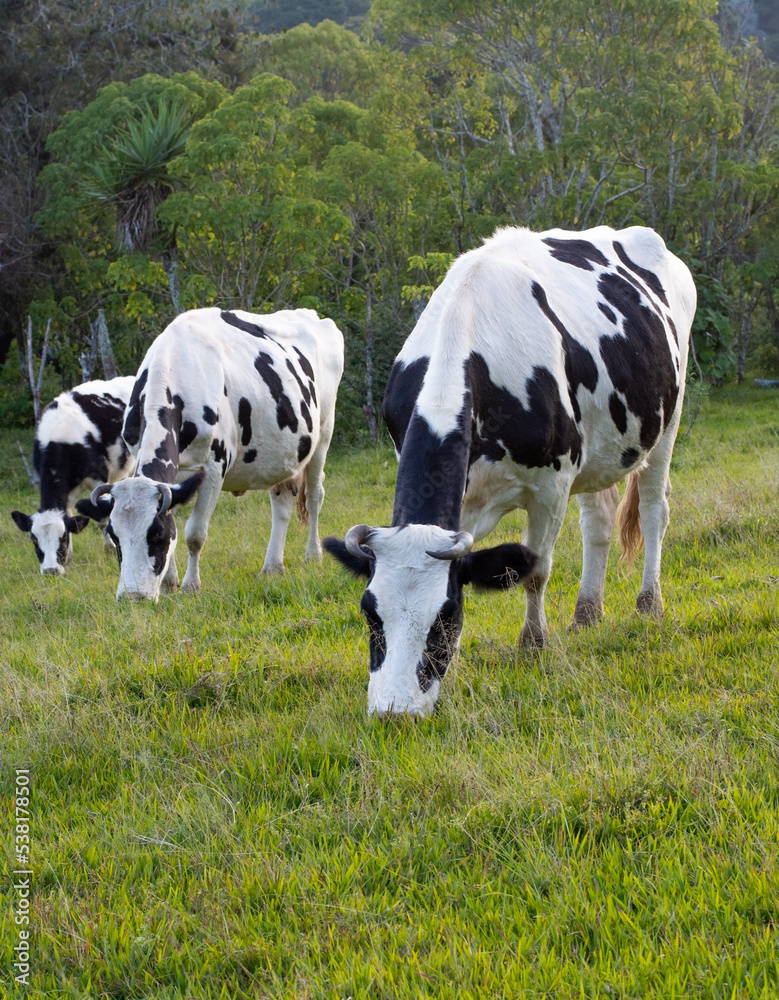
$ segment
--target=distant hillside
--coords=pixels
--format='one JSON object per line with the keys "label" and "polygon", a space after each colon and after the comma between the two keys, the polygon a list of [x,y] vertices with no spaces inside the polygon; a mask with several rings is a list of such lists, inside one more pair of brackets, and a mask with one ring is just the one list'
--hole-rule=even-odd
{"label": "distant hillside", "polygon": [[775,0],[723,0],[720,13],[720,24],[725,40],[733,41],[739,38],[757,37],[765,54],[774,61],[779,61],[779,3]]}
{"label": "distant hillside", "polygon": [[247,27],[263,34],[269,34],[285,30],[305,22],[313,26],[324,20],[331,20],[353,30],[358,30],[370,6],[371,0],[254,0],[246,6]]}

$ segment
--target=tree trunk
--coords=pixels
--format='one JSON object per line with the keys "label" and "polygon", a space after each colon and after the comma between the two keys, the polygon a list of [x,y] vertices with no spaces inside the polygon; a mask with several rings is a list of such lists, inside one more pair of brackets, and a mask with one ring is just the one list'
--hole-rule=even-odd
{"label": "tree trunk", "polygon": [[41,354],[40,364],[37,379],[34,373],[33,338],[33,329],[32,318],[28,316],[27,339],[27,360],[29,381],[33,398],[34,418],[37,427],[40,414],[40,399],[44,369],[47,361],[48,344],[51,325],[51,318],[47,324]]}
{"label": "tree trunk", "polygon": [[97,342],[104,373],[106,379],[113,379],[119,375],[115,362],[111,342],[103,309],[99,309],[97,323]]}
{"label": "tree trunk", "polygon": [[175,243],[162,254],[161,263],[167,277],[169,288],[169,292],[176,316],[181,312],[179,300],[180,296],[178,278],[178,266],[177,249]]}
{"label": "tree trunk", "polygon": [[88,349],[82,352],[79,359],[82,373],[82,382],[86,382],[92,379],[97,361],[98,347],[98,339],[97,320],[89,323],[90,335]]}
{"label": "tree trunk", "polygon": [[373,401],[373,346],[371,289],[368,285],[366,308],[366,346],[365,350],[366,372],[366,402],[363,409],[367,424],[371,442],[375,444],[377,440],[377,426],[376,413]]}

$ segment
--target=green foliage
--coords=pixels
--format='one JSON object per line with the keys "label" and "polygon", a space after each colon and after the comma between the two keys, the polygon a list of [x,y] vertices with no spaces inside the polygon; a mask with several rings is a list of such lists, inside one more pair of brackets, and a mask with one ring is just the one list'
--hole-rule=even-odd
{"label": "green foliage", "polygon": [[[553,640],[542,653],[516,650],[524,594],[468,594],[463,640],[435,717],[423,723],[366,719],[367,635],[358,607],[361,587],[332,562],[303,566],[304,532],[291,525],[285,577],[259,576],[271,516],[265,495],[221,496],[203,552],[203,593],[163,598],[157,607],[114,601],[117,568],[92,526],[74,540],[75,560],[64,580],[41,579],[31,548],[6,515],[0,522],[0,705],[5,789],[13,789],[14,767],[31,768],[34,959],[30,995],[186,998],[459,998],[620,997],[647,1000],[773,1000],[779,990],[775,931],[779,893],[776,654],[779,445],[775,398],[757,391],[712,390],[690,437],[677,442],[663,573],[666,613],[662,623],[634,616],[639,577],[610,555],[606,621],[591,630],[567,633],[581,564],[576,505],[567,513],[547,598]],[[388,522],[397,463],[389,446],[331,455],[321,529],[341,536],[355,521]],[[0,436],[0,486],[5,510],[35,503],[11,435]],[[8,950],[17,939],[10,877],[0,912],[0,935]],[[522,533],[522,515],[509,515],[491,541],[515,539]]]}
{"label": "green foliage", "polygon": [[193,127],[186,151],[170,168],[181,177],[186,188],[171,195],[160,209],[160,217],[177,230],[181,257],[187,271],[206,277],[210,294],[226,305],[238,305],[249,310],[275,306],[318,293],[316,275],[336,235],[348,226],[339,210],[309,192],[298,179],[291,141],[293,130],[300,130],[303,111],[292,112],[288,104],[294,85],[270,74],[263,74],[235,92]]}
{"label": "green foliage", "polygon": [[128,120],[116,135],[111,137],[101,153],[101,158],[93,165],[94,185],[86,194],[99,201],[107,201],[116,205],[119,246],[126,250],[143,249],[157,233],[156,209],[175,187],[175,179],[168,170],[169,163],[184,152],[189,126],[188,113],[183,109],[161,101],[156,110],[148,106],[139,109],[139,117]]}
{"label": "green foliage", "polygon": [[290,98],[294,104],[316,96],[328,101],[346,100],[364,107],[370,103],[383,88],[396,86],[402,63],[402,57],[383,46],[361,40],[354,32],[340,26],[331,19],[299,25],[279,34],[268,35],[260,41],[259,56],[264,70],[283,77],[295,85],[297,95]]}
{"label": "green foliage", "polygon": [[692,330],[696,356],[705,377],[715,384],[721,384],[734,372],[736,363],[733,332],[731,322],[731,300],[724,283],[716,277],[704,272],[694,272],[698,296],[698,302]]}

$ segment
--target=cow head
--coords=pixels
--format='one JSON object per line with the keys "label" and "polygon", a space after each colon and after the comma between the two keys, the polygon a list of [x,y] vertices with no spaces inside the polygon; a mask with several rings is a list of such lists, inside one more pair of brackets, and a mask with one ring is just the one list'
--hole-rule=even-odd
{"label": "cow head", "polygon": [[29,516],[15,509],[10,514],[20,530],[30,534],[42,574],[63,576],[65,572],[65,564],[72,556],[72,544],[71,535],[79,533],[89,522],[89,518],[82,516],[72,516],[65,510],[48,510],[38,511]]}
{"label": "cow head", "polygon": [[115,544],[120,568],[120,578],[116,596],[158,601],[161,584],[175,550],[176,540],[176,527],[171,511],[175,506],[188,502],[202,483],[205,473],[198,472],[179,485],[160,483],[141,475],[112,484],[102,484],[93,491],[90,500],[79,500],[76,505],[80,513],[99,521],[108,518],[106,532]]}
{"label": "cow head", "polygon": [[327,537],[323,544],[327,551],[353,572],[369,578],[360,606],[369,626],[370,672],[368,695],[369,714],[405,713],[423,717],[432,713],[438,698],[441,682],[459,644],[463,620],[464,586],[470,583],[486,589],[505,589],[525,579],[532,572],[537,557],[522,544],[506,544],[474,553],[470,551],[474,538],[466,532],[446,530],[436,525],[407,525],[391,528],[352,527],[343,541]]}

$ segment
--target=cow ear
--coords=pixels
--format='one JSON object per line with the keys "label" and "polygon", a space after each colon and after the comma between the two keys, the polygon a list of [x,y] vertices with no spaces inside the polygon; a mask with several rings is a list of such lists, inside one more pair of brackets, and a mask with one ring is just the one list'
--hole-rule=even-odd
{"label": "cow ear", "polygon": [[100,522],[108,517],[113,507],[113,497],[108,496],[95,503],[89,498],[80,499],[76,503],[76,510],[81,514],[92,520]]}
{"label": "cow ear", "polygon": [[11,513],[11,517],[21,531],[30,533],[32,524],[32,518],[17,510],[13,510]]}
{"label": "cow ear", "polygon": [[200,487],[205,477],[205,471],[199,471],[180,484],[171,487],[171,493],[172,497],[170,507],[188,503]]}
{"label": "cow ear", "polygon": [[370,577],[373,566],[374,560],[366,556],[361,557],[348,550],[343,540],[331,536],[323,539],[322,544],[324,549],[335,558],[348,570],[356,576]]}
{"label": "cow ear", "polygon": [[73,534],[78,534],[88,525],[90,518],[82,514],[83,515],[71,516],[66,516],[64,521],[66,529]]}
{"label": "cow ear", "polygon": [[471,584],[480,589],[507,589],[521,582],[532,573],[538,558],[529,548],[517,543],[506,543],[487,549],[469,553],[456,561],[458,576],[462,585]]}

